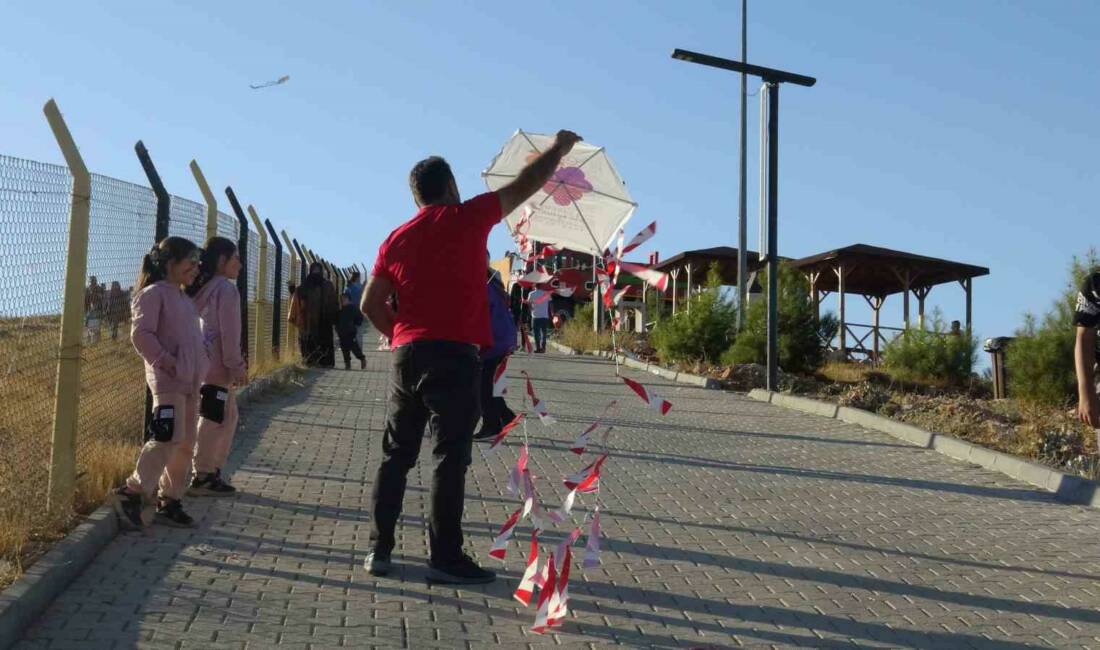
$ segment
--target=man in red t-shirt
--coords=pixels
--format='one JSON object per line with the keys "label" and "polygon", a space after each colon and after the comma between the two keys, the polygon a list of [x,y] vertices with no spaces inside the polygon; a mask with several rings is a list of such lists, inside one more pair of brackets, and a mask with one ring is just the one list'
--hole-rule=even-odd
{"label": "man in red t-shirt", "polygon": [[[364,564],[372,575],[384,575],[392,569],[390,557],[395,544],[395,527],[401,511],[408,471],[415,465],[426,425],[432,427],[434,470],[431,492],[429,581],[457,584],[475,584],[493,581],[495,574],[481,568],[464,551],[461,524],[464,502],[464,480],[471,453],[473,430],[480,416],[479,349],[492,345],[486,288],[485,253],[490,230],[504,216],[514,211],[548,182],[562,159],[581,138],[571,131],[559,131],[552,147],[533,160],[508,186],[462,203],[450,166],[439,156],[417,162],[409,176],[410,188],[419,210],[414,217],[391,233],[379,249],[371,279],[363,295],[361,309],[375,327],[391,340],[394,353],[388,412],[383,437],[383,456],[373,487],[372,548]],[[401,309],[395,312],[386,301],[396,294]]]}

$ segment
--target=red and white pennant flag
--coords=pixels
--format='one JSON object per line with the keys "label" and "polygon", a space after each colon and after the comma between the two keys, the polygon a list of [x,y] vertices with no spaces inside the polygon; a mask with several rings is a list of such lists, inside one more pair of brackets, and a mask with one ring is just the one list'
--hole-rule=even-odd
{"label": "red and white pennant flag", "polygon": [[[571,448],[572,452],[578,455],[583,454],[588,443],[590,434],[599,426],[603,418],[605,418],[610,410],[617,406],[617,400],[612,400],[605,408],[601,414],[576,440]],[[606,433],[604,438],[606,441]]]}
{"label": "red and white pennant flag", "polygon": [[665,291],[668,285],[669,276],[665,273],[654,270],[644,265],[624,262],[621,265],[622,270],[627,272],[643,280],[660,291]]}
{"label": "red and white pennant flag", "polygon": [[525,606],[529,605],[536,583],[536,579],[538,575],[538,535],[539,531],[536,527],[532,532],[529,552],[527,560],[527,566],[519,584],[513,595],[513,597]]}
{"label": "red and white pennant flag", "polygon": [[529,375],[525,371],[521,371],[525,378],[527,395],[531,398],[533,411],[537,414],[540,420],[543,424],[548,426],[555,422],[554,418],[549,414],[546,403],[538,399],[534,391],[533,384],[530,379]]}
{"label": "red and white pennant flag", "polygon": [[527,444],[524,444],[521,450],[515,466],[511,472],[507,489],[508,493],[514,495],[522,494],[523,487],[523,473],[527,470],[528,452]]}
{"label": "red and white pennant flag", "polygon": [[523,479],[524,493],[523,491],[524,504],[522,510],[522,517],[526,517],[530,515],[532,524],[535,528],[540,529],[546,528],[545,521],[542,517],[546,516],[539,501],[537,493],[534,486],[533,477],[529,470],[525,468],[523,471]]}
{"label": "red and white pennant flag", "polygon": [[556,523],[561,523],[569,516],[574,505],[577,494],[594,492],[598,489],[599,483],[600,468],[607,457],[606,453],[591,465],[591,469],[586,477],[578,483],[572,484],[570,479],[574,477],[566,478],[565,484],[571,488],[564,499],[561,507],[556,511],[549,513],[550,519]]}
{"label": "red and white pennant flag", "polygon": [[504,355],[498,364],[494,372],[493,381],[493,389],[492,393],[493,397],[502,397],[507,394],[507,379],[506,375],[507,365],[511,355]]}
{"label": "red and white pennant flag", "polygon": [[530,629],[533,633],[542,634],[549,628],[550,603],[551,595],[556,593],[556,583],[557,575],[553,553],[551,553],[548,559],[546,567],[546,577],[543,584],[540,587],[536,616],[534,624]]}
{"label": "red and white pennant flag", "polygon": [[503,525],[497,537],[495,538],[489,553],[490,556],[502,560],[506,557],[508,542],[512,536],[515,527],[520,517],[521,509],[517,509],[506,521]]}
{"label": "red and white pennant flag", "polygon": [[583,568],[594,568],[600,564],[599,556],[600,550],[600,544],[599,540],[600,534],[599,505],[594,508],[593,515],[591,521],[582,564]]}
{"label": "red and white pennant flag", "polygon": [[658,411],[663,415],[667,414],[672,407],[671,403],[653,393],[645,386],[626,377],[622,377],[623,382],[629,387],[651,408]]}
{"label": "red and white pennant flag", "polygon": [[496,435],[493,439],[486,453],[491,453],[495,452],[503,440],[514,428],[520,424],[525,416],[525,413],[521,412]]}
{"label": "red and white pennant flag", "polygon": [[563,483],[567,489],[585,493],[595,492],[598,488],[598,479],[603,463],[608,459],[609,453],[605,453],[594,461],[577,472],[563,479]]}
{"label": "red and white pennant flag", "polygon": [[656,234],[657,227],[656,220],[642,230],[623,248],[620,256],[630,252],[639,247],[649,239]]}

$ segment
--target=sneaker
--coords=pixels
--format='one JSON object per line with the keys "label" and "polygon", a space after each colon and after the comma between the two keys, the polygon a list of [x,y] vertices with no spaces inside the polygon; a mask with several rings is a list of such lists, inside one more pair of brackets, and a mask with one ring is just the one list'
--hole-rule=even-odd
{"label": "sneaker", "polygon": [[181,501],[177,499],[164,498],[160,500],[156,511],[155,522],[161,524],[173,527],[182,528],[196,528],[195,520],[183,510]]}
{"label": "sneaker", "polygon": [[365,357],[361,358],[360,359],[360,367],[361,369],[365,369],[366,365],[366,361]]}
{"label": "sneaker", "polygon": [[430,563],[427,578],[429,582],[448,584],[485,584],[496,580],[496,573],[482,568],[468,555],[463,553],[459,560],[446,566],[437,566]]}
{"label": "sneaker", "polygon": [[371,551],[367,556],[364,562],[364,567],[371,575],[378,576],[386,576],[392,569],[392,563],[389,556],[373,551]]}
{"label": "sneaker", "polygon": [[511,422],[517,417],[515,412],[506,406],[501,415],[501,422],[502,426],[506,425]]}
{"label": "sneaker", "polygon": [[119,487],[113,491],[112,503],[119,520],[120,527],[124,530],[141,530],[146,526],[142,516],[143,510],[143,495],[129,492],[125,487]]}
{"label": "sneaker", "polygon": [[230,485],[221,478],[220,471],[209,473],[196,475],[187,493],[190,496],[200,497],[205,496],[217,497],[232,496],[236,494],[236,488]]}

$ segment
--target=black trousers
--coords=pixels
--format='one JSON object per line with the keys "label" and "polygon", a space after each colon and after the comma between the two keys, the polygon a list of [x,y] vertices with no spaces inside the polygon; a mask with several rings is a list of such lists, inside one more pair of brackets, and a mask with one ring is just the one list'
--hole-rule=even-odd
{"label": "black trousers", "polygon": [[342,332],[339,336],[340,344],[345,366],[349,364],[351,356],[362,361],[365,357],[363,352],[354,334],[349,335]]}
{"label": "black trousers", "polygon": [[395,547],[395,527],[401,512],[408,471],[416,464],[426,424],[434,441],[432,452],[434,466],[430,497],[429,536],[431,565],[445,566],[459,559],[463,542],[461,523],[464,505],[465,473],[471,457],[473,430],[480,415],[479,381],[480,362],[476,346],[444,341],[419,341],[394,349],[387,419],[383,434],[383,459],[378,469],[373,488],[373,519],[370,539],[374,552],[388,555]]}
{"label": "black trousers", "polygon": [[493,397],[493,377],[499,364],[503,357],[482,359],[480,390],[482,418],[482,429],[498,432],[514,418],[515,414],[509,409],[504,397]]}

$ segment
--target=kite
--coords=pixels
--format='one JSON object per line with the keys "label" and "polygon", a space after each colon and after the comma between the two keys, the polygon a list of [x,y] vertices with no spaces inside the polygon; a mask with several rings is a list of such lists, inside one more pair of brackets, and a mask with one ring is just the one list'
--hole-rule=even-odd
{"label": "kite", "polygon": [[289,79],[289,75],[284,75],[275,80],[265,82],[258,84],[250,84],[250,88],[254,90],[266,88],[286,83]]}

